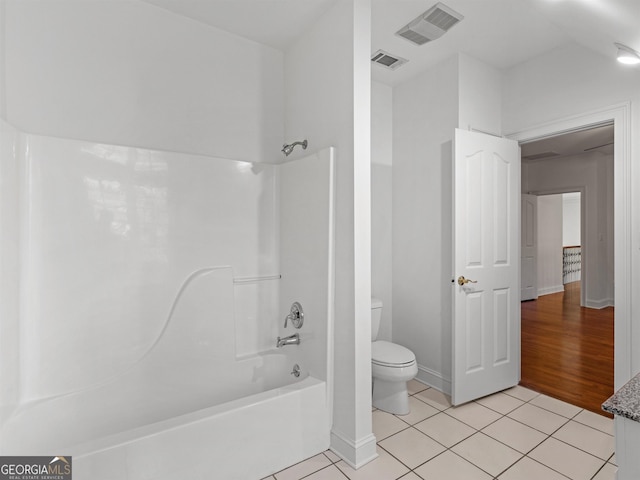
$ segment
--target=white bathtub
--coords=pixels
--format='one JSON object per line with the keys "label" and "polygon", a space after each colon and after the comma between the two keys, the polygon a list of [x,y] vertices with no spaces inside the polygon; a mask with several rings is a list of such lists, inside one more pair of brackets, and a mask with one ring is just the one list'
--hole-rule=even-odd
{"label": "white bathtub", "polygon": [[282,349],[277,353],[254,356],[235,363],[232,385],[209,382],[204,372],[186,374],[177,368],[151,378],[143,377],[144,372],[137,370],[101,387],[24,406],[3,426],[0,451],[4,455],[69,455],[73,457],[74,478],[78,480],[155,479],[258,479],[328,448],[329,434],[326,383],[307,375],[304,370],[298,379],[290,374],[293,364]]}

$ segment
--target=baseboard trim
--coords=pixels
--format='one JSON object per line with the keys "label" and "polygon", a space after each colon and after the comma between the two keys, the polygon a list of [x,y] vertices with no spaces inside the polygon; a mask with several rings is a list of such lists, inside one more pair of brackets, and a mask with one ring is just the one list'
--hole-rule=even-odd
{"label": "baseboard trim", "polygon": [[355,441],[332,429],[331,434],[330,449],[350,466],[355,469],[359,468],[370,462],[378,457],[376,446],[376,437],[372,434]]}
{"label": "baseboard trim", "polygon": [[614,306],[614,300],[612,299],[594,300],[590,299],[586,299],[585,302],[587,308],[600,309],[602,309],[607,307]]}
{"label": "baseboard trim", "polygon": [[538,296],[541,296],[556,293],[563,292],[564,290],[564,285],[558,285],[554,286],[548,287],[538,289]]}
{"label": "baseboard trim", "polygon": [[416,377],[418,381],[436,389],[445,394],[450,395],[451,393],[451,379],[445,379],[440,373],[430,369],[421,365],[418,365],[418,373]]}

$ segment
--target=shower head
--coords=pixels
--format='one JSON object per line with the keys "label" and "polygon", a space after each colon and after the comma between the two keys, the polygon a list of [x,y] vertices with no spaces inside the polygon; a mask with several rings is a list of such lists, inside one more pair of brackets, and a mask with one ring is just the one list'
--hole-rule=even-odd
{"label": "shower head", "polygon": [[288,144],[283,145],[282,151],[285,155],[286,156],[290,155],[293,151],[295,146],[297,145],[301,145],[303,149],[306,149],[308,144],[306,139],[302,141],[298,141],[291,144],[286,145]]}

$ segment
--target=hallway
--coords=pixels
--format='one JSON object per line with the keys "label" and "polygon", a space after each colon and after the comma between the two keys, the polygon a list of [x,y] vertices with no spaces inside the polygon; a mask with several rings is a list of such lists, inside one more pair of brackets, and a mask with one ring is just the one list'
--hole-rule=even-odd
{"label": "hallway", "polygon": [[521,326],[522,371],[520,385],[603,415],[599,405],[613,394],[614,350],[614,307],[609,307],[599,310],[580,307],[580,282],[565,284],[565,292],[542,296],[535,300],[521,303],[522,320]]}

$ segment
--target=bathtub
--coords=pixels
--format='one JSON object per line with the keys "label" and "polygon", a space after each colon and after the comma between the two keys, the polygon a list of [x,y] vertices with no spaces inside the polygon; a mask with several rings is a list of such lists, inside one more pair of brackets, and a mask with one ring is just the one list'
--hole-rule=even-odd
{"label": "bathtub", "polygon": [[[25,401],[0,427],[0,455],[72,455],[74,480],[236,479],[241,480],[259,479],[327,449],[329,445],[330,405],[326,382],[311,375],[305,353],[315,342],[309,326],[300,330],[301,344],[272,349],[240,358],[235,354],[232,270],[228,267],[210,267],[195,272],[183,282],[166,320],[159,329],[156,339],[133,365],[97,383],[57,395]],[[300,368],[300,376],[291,375],[296,363]]]}
{"label": "bathtub", "polygon": [[207,378],[204,372],[186,375],[178,368],[148,378],[139,369],[101,387],[23,406],[3,427],[0,449],[3,455],[67,455],[73,457],[73,473],[76,480],[124,479],[128,480],[189,478],[194,479],[260,479],[287,466],[326,450],[329,444],[329,425],[326,383],[307,374],[303,365],[300,377],[291,376],[293,364],[284,349],[238,361],[228,379],[236,379],[231,385],[192,381]]}

